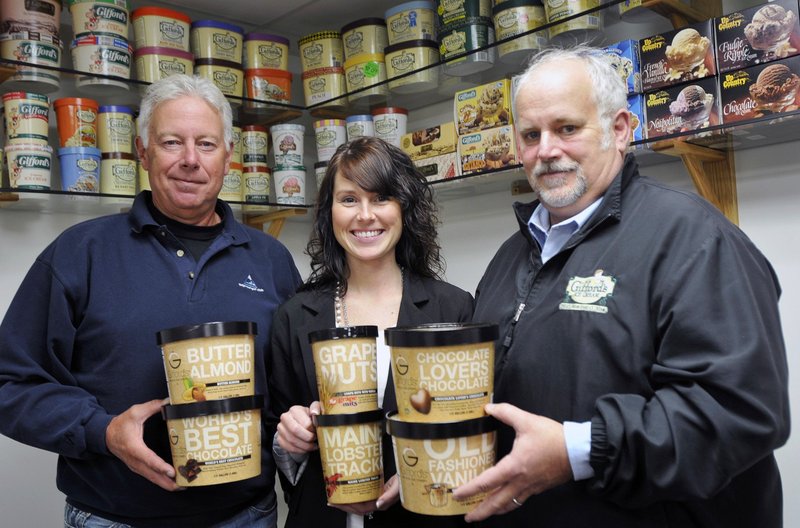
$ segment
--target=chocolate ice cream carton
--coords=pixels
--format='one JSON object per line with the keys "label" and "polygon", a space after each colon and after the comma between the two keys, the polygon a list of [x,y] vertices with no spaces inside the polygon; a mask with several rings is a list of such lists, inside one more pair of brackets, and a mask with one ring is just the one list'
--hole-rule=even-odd
{"label": "chocolate ice cream carton", "polygon": [[639,50],[639,41],[629,39],[611,45],[604,48],[605,55],[614,69],[618,72],[620,76],[625,83],[629,94],[638,93],[642,92],[641,81]]}
{"label": "chocolate ice cream carton", "polygon": [[714,76],[683,84],[647,92],[644,98],[647,128],[646,133],[647,140],[670,134],[700,130],[720,124],[720,100],[717,80]]}
{"label": "chocolate ice cream carton", "polygon": [[708,20],[675,30],[652,36],[639,40],[642,90],[646,92],[658,88],[679,84],[716,75],[716,68],[713,20]]}
{"label": "chocolate ice cream carton", "polygon": [[800,28],[798,4],[797,0],[776,0],[772,2],[734,12],[714,19],[716,36],[717,64],[720,73],[736,70],[754,65],[786,58],[800,53]]}
{"label": "chocolate ice cream carton", "polygon": [[800,87],[800,55],[789,58],[721,74],[719,79],[720,83],[722,117],[723,123],[731,123],[739,121],[764,117],[776,114],[798,110],[800,102],[798,91]]}

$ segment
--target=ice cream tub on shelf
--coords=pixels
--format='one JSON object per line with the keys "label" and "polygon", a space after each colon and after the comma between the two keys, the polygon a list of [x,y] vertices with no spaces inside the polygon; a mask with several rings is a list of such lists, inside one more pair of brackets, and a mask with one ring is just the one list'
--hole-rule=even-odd
{"label": "ice cream tub on shelf", "polygon": [[385,82],[387,78],[384,53],[378,54],[361,54],[345,62],[345,77],[349,100],[353,101],[370,96],[384,96],[388,94],[388,89]]}
{"label": "ice cream tub on shelf", "polygon": [[3,103],[7,144],[33,144],[48,145],[49,110],[49,99],[45,95],[27,92],[11,92],[3,94]]}
{"label": "ice cream tub on shelf", "polygon": [[745,120],[775,116],[782,113],[800,109],[800,98],[797,93],[800,88],[800,55],[740,70],[722,73],[719,77],[722,119],[722,123],[732,123]]}
{"label": "ice cream tub on shelf", "polygon": [[796,0],[776,0],[772,2],[730,13],[714,19],[717,64],[719,73],[742,69],[754,65],[786,58],[800,53],[800,23],[798,19],[798,4]]}
{"label": "ice cream tub on shelf", "polygon": [[[22,32],[14,34],[0,34],[0,58],[8,60],[20,61],[33,65],[38,65],[56,68],[60,67],[61,53],[61,42],[57,36],[53,36],[29,32]],[[56,91],[60,85],[60,71],[30,66],[14,65],[13,67],[16,71],[4,84],[5,89],[18,90],[45,93]]]}
{"label": "ice cream tub on shelf", "polygon": [[245,103],[245,107],[253,109],[269,107],[268,102],[289,103],[291,94],[291,85],[293,76],[289,71],[277,69],[270,69],[266,68],[256,69],[245,69],[245,95],[248,99]]}
{"label": "ice cream tub on shelf", "polygon": [[268,138],[267,127],[260,125],[247,125],[242,128],[241,141],[241,154],[243,166],[256,166],[267,165],[268,151]]}
{"label": "ice cream tub on shelf", "polygon": [[98,118],[98,129],[97,144],[102,153],[115,152],[132,154],[134,151],[134,138],[135,134],[133,117],[134,113],[130,107],[117,105],[106,105],[99,107],[97,116]]}
{"label": "ice cream tub on shelf", "polygon": [[277,203],[285,205],[305,205],[306,177],[306,168],[302,166],[290,167],[276,167],[273,172],[274,183]]}
{"label": "ice cream tub on shelf", "polygon": [[645,93],[646,118],[647,122],[646,134],[648,139],[652,139],[666,135],[687,132],[697,131],[720,124],[720,106],[719,85],[715,77],[710,77],[675,86],[671,86]]}
{"label": "ice cream tub on shelf", "polygon": [[439,75],[439,67],[428,67],[439,62],[439,53],[438,44],[431,40],[418,40],[414,41],[403,42],[389,46],[385,50],[385,62],[389,81],[388,86],[391,92],[402,94],[422,92],[433,89],[438,85]]}
{"label": "ice cream tub on shelf", "polygon": [[[492,9],[492,17],[494,25],[496,41],[509,40],[497,45],[499,61],[509,64],[524,64],[528,57],[533,51],[543,49],[548,43],[547,31],[529,32],[545,24],[546,20],[545,10],[540,0],[509,0],[495,5]],[[524,32],[529,34],[521,36]]]}
{"label": "ice cream tub on shelf", "polygon": [[344,59],[346,61],[362,54],[383,54],[385,48],[388,44],[387,29],[385,20],[381,18],[364,18],[349,23],[342,28],[341,31],[343,45]]}
{"label": "ice cream tub on shelf", "polygon": [[4,0],[0,12],[0,33],[5,35],[25,33],[33,33],[50,37],[58,37],[60,24],[62,4],[61,0],[40,0],[32,1]]}
{"label": "ice cream tub on shelf", "polygon": [[129,22],[130,2],[126,0],[68,0],[72,21],[74,37],[79,38],[85,35],[102,35],[120,38],[127,40],[129,31]]}
{"label": "ice cream tub on shelf", "polygon": [[58,154],[61,171],[62,190],[70,192],[95,193],[100,193],[100,176],[101,154],[99,149],[92,147],[64,147],[58,149]]}
{"label": "ice cream tub on shelf", "polygon": [[215,20],[198,20],[191,23],[190,39],[192,51],[196,59],[212,59],[233,62],[241,68],[244,31],[241,27]]}
{"label": "ice cream tub on shelf", "polygon": [[322,68],[331,68],[342,67],[344,62],[344,51],[340,31],[321,31],[307,35],[299,39],[298,44],[303,73]]}
{"label": "ice cream tub on shelf", "polygon": [[641,79],[641,71],[639,49],[639,42],[636,40],[625,40],[603,48],[606,58],[626,85],[629,94],[642,92]]}
{"label": "ice cream tub on shelf", "polygon": [[179,74],[192,75],[194,66],[194,56],[188,52],[171,48],[145,47],[134,50],[133,57],[138,80],[145,82],[152,83],[172,75]]}
{"label": "ice cream tub on shelf", "polygon": [[73,147],[78,146],[97,147],[97,118],[99,106],[96,100],[85,98],[59,98],[52,103],[56,116],[60,147]]}
{"label": "ice cream tub on shelf", "polygon": [[326,119],[314,121],[315,139],[318,161],[329,161],[339,146],[347,142],[346,121],[339,119]]}
{"label": "ice cream tub on shelf", "polygon": [[385,17],[387,28],[388,46],[404,42],[418,40],[436,40],[436,4],[432,1],[422,0],[403,3],[386,10]]}
{"label": "ice cream tub on shelf", "polygon": [[[599,35],[603,28],[603,11],[595,11],[552,26],[548,28],[548,37],[552,44],[575,45],[589,40]],[[600,6],[601,0],[544,0],[544,4],[547,22],[552,24]]]}
{"label": "ice cream tub on shelf", "polygon": [[305,106],[343,107],[345,104],[343,97],[346,93],[346,83],[343,67],[329,67],[302,72],[302,79],[304,91]]}
{"label": "ice cream tub on shelf", "polygon": [[265,204],[269,202],[270,188],[270,181],[271,171],[267,165],[252,165],[243,167],[242,201],[246,203]]}
{"label": "ice cream tub on shelf", "polygon": [[244,38],[244,46],[243,65],[245,69],[267,69],[288,70],[289,43],[289,39],[278,35],[258,33],[247,33]]}
{"label": "ice cream tub on shelf", "polygon": [[220,90],[226,96],[238,98],[234,100],[231,100],[231,104],[239,105],[243,94],[244,80],[244,73],[239,63],[215,59],[195,59],[194,68],[194,74],[198,76],[211,80]]}
{"label": "ice cream tub on shelf", "polygon": [[449,25],[438,30],[438,36],[440,59],[445,62],[444,69],[448,75],[457,76],[464,76],[476,73],[490,68],[494,65],[496,52],[494,46],[483,49],[495,42],[493,21],[490,17],[466,18],[463,24]]}
{"label": "ice cream tub on shelf", "polygon": [[304,140],[305,126],[298,124],[280,124],[271,126],[269,130],[273,144],[273,150],[275,165],[275,179],[279,168],[302,167],[304,159]]}
{"label": "ice cream tub on shelf", "polygon": [[713,20],[708,20],[686,26],[680,29],[654,35],[640,40],[639,45],[642,90],[646,91],[712,76],[716,74],[716,67]]}
{"label": "ice cream tub on shelf", "polygon": [[129,196],[134,196],[136,193],[137,177],[137,165],[136,160],[133,154],[122,152],[105,152],[101,154],[100,169],[100,185],[99,189],[102,194],[109,194]]}
{"label": "ice cream tub on shelf", "polygon": [[109,85],[128,89],[128,82],[107,78],[116,77],[129,80],[131,67],[133,50],[126,40],[115,37],[96,35],[88,35],[73,40],[71,47],[71,54],[74,66],[77,71],[100,75],[104,77],[84,76],[78,76],[76,85],[85,87],[97,85],[105,86]]}
{"label": "ice cream tub on shelf", "polygon": [[490,18],[492,9],[491,0],[438,0],[436,12],[437,14],[437,27],[441,29],[450,26],[464,24],[466,20],[479,17]]}
{"label": "ice cream tub on shelf", "polygon": [[223,178],[223,183],[219,194],[219,198],[228,202],[240,202],[242,199],[243,191],[242,187],[243,173],[243,164],[230,162],[229,169]]}
{"label": "ice cream tub on shelf", "polygon": [[174,49],[186,52],[190,51],[190,27],[191,21],[190,17],[181,12],[169,9],[157,7],[140,7],[131,13],[134,35],[134,44],[136,49],[152,47]]}
{"label": "ice cream tub on shelf", "polygon": [[347,116],[345,120],[346,140],[349,141],[358,137],[367,136],[374,136],[374,129],[373,116],[369,114],[363,115],[353,115]]}
{"label": "ice cream tub on shelf", "polygon": [[408,110],[400,107],[380,107],[372,110],[373,121],[375,136],[388,142],[400,148],[402,137],[407,131]]}
{"label": "ice cream tub on shelf", "polygon": [[7,163],[9,181],[9,185],[12,189],[47,190],[51,189],[51,168],[52,148],[46,145],[36,144],[14,144],[5,146],[4,150]]}

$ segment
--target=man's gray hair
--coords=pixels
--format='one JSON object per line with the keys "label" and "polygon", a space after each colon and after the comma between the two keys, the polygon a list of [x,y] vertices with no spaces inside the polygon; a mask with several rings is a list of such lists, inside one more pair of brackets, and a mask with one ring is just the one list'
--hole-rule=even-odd
{"label": "man's gray hair", "polygon": [[141,103],[140,111],[137,121],[139,135],[145,148],[147,147],[149,138],[149,128],[154,110],[159,104],[186,96],[198,97],[204,100],[219,112],[223,122],[225,149],[229,150],[233,135],[232,130],[232,111],[229,102],[216,85],[210,80],[196,76],[178,74],[169,76],[153,83],[147,89]]}

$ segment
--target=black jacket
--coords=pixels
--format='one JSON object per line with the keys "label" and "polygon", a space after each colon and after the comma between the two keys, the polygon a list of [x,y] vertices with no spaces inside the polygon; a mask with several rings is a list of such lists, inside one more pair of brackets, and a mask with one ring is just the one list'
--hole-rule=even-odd
{"label": "black jacket", "polygon": [[[307,405],[318,399],[313,357],[307,335],[313,331],[335,327],[333,293],[309,291],[299,293],[280,307],[275,317],[271,342],[271,355],[268,367],[273,420],[278,420],[281,414],[294,405]],[[466,322],[471,320],[473,300],[470,294],[448,283],[419,277],[407,272],[397,325],[402,326],[436,322]],[[288,508],[286,528],[306,528],[320,526],[328,528],[344,528],[347,514],[338,509],[327,506],[321,463],[318,453],[312,453],[302,476],[296,486],[290,486],[279,472],[287,496]],[[372,519],[365,518],[365,527],[423,528],[427,526],[441,528],[465,525],[462,517],[434,517],[418,515],[404,510],[399,502],[385,512],[375,512]],[[390,477],[396,472],[390,436],[384,434],[383,445],[385,479]],[[384,412],[396,411],[396,399],[390,371],[384,398]]]}

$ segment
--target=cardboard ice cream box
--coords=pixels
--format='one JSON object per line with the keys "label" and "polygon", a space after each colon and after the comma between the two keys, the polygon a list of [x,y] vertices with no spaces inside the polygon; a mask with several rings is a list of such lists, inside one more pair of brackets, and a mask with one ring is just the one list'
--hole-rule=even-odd
{"label": "cardboard ice cream box", "polygon": [[682,28],[644,38],[639,41],[641,65],[641,74],[642,90],[646,92],[660,88],[716,75],[716,68],[713,19],[686,26]]}
{"label": "cardboard ice cream box", "polygon": [[798,91],[800,87],[800,55],[789,58],[721,74],[719,79],[721,100],[722,122],[727,123],[759,118],[790,111],[798,110],[800,102]]}
{"label": "cardboard ice cream box", "polygon": [[645,113],[644,96],[641,94],[628,95],[627,102],[627,106],[631,116],[631,142],[645,140],[644,130],[645,118]]}
{"label": "cardboard ice cream box", "polygon": [[487,170],[507,168],[511,166],[519,164],[517,153],[515,133],[513,125],[507,125],[465,135],[459,136],[458,149],[458,157],[462,176]]}
{"label": "cardboard ice cream box", "polygon": [[722,73],[789,57],[800,53],[800,28],[798,4],[797,0],[777,0],[734,12],[714,19],[716,38],[718,72]]}
{"label": "cardboard ice cream box", "polygon": [[508,125],[512,123],[511,103],[511,81],[507,79],[502,79],[472,88],[456,92],[454,96],[454,119],[456,126],[456,130],[459,135],[470,134],[481,130]]}
{"label": "cardboard ice cream box", "polygon": [[718,82],[716,77],[711,77],[675,86],[664,88],[646,93],[644,99],[645,103],[646,133],[647,140],[670,134],[699,130],[720,124],[720,102]]}
{"label": "cardboard ice cream box", "polygon": [[642,92],[639,51],[639,42],[636,40],[625,40],[609,46],[605,47],[604,50],[609,61],[625,83],[629,94]]}
{"label": "cardboard ice cream box", "polygon": [[403,135],[401,139],[401,147],[412,160],[416,160],[423,159],[444,154],[456,152],[457,146],[457,137],[455,129],[455,125],[453,121],[434,126],[414,131]]}
{"label": "cardboard ice cream box", "polygon": [[461,175],[456,152],[453,152],[413,161],[415,165],[426,178],[427,181],[435,181],[454,178]]}

